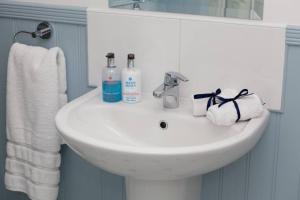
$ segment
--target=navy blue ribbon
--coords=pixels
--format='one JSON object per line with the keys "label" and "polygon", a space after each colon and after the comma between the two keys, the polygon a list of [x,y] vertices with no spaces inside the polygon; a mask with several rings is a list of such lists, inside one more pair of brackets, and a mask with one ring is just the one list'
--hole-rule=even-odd
{"label": "navy blue ribbon", "polygon": [[234,105],[237,112],[237,117],[238,115],[236,122],[238,122],[240,120],[241,116],[240,110],[237,102],[235,101],[238,99],[242,98],[246,96],[252,95],[254,93],[249,94],[248,90],[246,89],[244,89],[240,91],[240,93],[233,98],[227,98],[219,97],[219,96],[217,97],[222,103],[219,104],[219,108],[220,107],[227,103],[232,102],[233,102]]}
{"label": "navy blue ribbon", "polygon": [[207,110],[208,110],[210,106],[217,104],[216,99],[219,94],[221,94],[221,90],[220,88],[215,91],[217,92],[210,93],[198,94],[194,95],[194,99],[198,99],[209,98],[208,101],[207,106]]}

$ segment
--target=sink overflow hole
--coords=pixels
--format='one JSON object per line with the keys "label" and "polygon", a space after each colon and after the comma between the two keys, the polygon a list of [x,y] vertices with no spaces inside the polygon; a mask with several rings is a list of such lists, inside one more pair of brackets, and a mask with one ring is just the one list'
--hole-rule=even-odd
{"label": "sink overflow hole", "polygon": [[164,130],[166,130],[168,127],[168,123],[164,121],[160,121],[159,124],[160,128]]}

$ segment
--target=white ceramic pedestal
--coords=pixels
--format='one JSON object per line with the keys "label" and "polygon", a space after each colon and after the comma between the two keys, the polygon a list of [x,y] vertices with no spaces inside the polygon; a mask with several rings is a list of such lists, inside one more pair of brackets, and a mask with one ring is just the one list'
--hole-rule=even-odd
{"label": "white ceramic pedestal", "polygon": [[127,200],[200,200],[201,192],[201,176],[194,177],[185,179],[168,181],[161,180],[157,181],[147,180],[140,180],[128,177],[126,177],[126,184]]}

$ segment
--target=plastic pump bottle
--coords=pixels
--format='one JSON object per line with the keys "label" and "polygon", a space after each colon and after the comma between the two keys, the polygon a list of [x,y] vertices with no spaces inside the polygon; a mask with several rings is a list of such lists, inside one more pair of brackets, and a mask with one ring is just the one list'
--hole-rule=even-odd
{"label": "plastic pump bottle", "polygon": [[123,102],[128,103],[135,103],[140,102],[142,97],[141,92],[142,87],[141,82],[141,71],[134,66],[134,62],[135,56],[134,54],[128,54],[128,59],[127,68],[124,68],[122,72],[122,82],[123,98]]}
{"label": "plastic pump bottle", "polygon": [[102,95],[104,103],[105,102],[118,102],[122,100],[122,95],[121,76],[121,72],[114,62],[114,57],[115,59],[114,53],[109,53],[106,55],[107,59],[107,66],[103,69],[102,74],[102,91],[103,95]]}

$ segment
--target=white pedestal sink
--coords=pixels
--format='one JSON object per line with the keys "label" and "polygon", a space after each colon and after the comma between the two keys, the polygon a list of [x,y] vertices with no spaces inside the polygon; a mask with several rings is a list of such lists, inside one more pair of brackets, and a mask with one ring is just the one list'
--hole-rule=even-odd
{"label": "white pedestal sink", "polygon": [[230,127],[219,127],[212,124],[205,118],[194,118],[191,113],[191,102],[187,101],[181,102],[180,108],[172,110],[164,110],[160,101],[156,100],[151,96],[145,96],[141,103],[132,105],[122,103],[112,104],[102,102],[97,89],[65,105],[56,116],[56,124],[65,142],[84,159],[103,169],[126,177],[127,200],[200,200],[201,184],[201,175],[224,166],[236,160],[252,149],[261,137],[268,121],[269,113],[266,109],[261,117],[246,122],[242,122]]}

